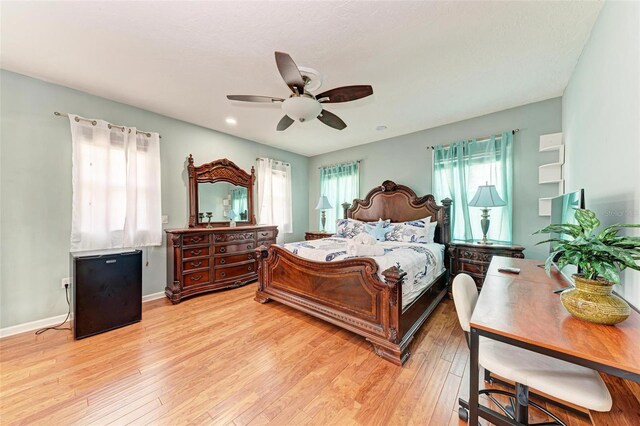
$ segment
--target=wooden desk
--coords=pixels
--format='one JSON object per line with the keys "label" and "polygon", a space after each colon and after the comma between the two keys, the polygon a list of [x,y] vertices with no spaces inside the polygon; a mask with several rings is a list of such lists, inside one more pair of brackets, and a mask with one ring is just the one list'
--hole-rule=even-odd
{"label": "wooden desk", "polygon": [[[536,267],[542,261],[498,257],[494,257],[490,266],[470,322],[470,394],[469,425],[478,425],[478,415],[497,425],[508,425],[517,424],[489,409],[478,405],[479,382],[478,377],[478,338],[482,336],[587,367],[622,378],[640,382],[640,314],[633,310],[626,321],[615,326],[596,325],[573,318],[560,303],[559,295],[552,292],[558,288],[565,287],[567,283],[558,272],[553,272],[551,277],[547,276],[543,268]],[[522,272],[518,275],[497,272],[498,267],[511,266],[520,268]]]}

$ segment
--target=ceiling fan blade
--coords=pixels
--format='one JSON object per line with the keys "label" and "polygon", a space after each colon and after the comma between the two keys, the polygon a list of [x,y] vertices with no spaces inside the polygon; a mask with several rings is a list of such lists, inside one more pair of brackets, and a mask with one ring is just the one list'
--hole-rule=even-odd
{"label": "ceiling fan blade", "polygon": [[304,94],[304,81],[300,72],[297,66],[290,56],[286,53],[275,51],[275,58],[278,70],[286,84],[287,84],[293,93]]}
{"label": "ceiling fan blade", "polygon": [[233,101],[256,102],[264,102],[269,103],[276,102],[280,102],[284,101],[284,99],[265,96],[247,95],[227,95],[228,99]]}
{"label": "ceiling fan blade", "polygon": [[[347,86],[335,88],[319,94],[315,98],[324,103],[336,103],[352,101],[366,97],[373,94],[373,88],[369,85],[355,85],[351,86]],[[329,98],[326,100],[322,99],[324,98]]]}
{"label": "ceiling fan blade", "polygon": [[294,120],[289,117],[290,116],[285,115],[279,122],[277,126],[277,131],[283,131],[287,129],[290,125],[294,123]]}
{"label": "ceiling fan blade", "polygon": [[323,110],[317,118],[322,122],[328,126],[334,128],[338,130],[342,130],[348,126],[340,118],[332,113],[326,110]]}

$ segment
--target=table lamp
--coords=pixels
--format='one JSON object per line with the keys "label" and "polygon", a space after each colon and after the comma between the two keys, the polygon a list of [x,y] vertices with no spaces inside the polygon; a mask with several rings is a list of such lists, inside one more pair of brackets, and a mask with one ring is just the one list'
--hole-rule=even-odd
{"label": "table lamp", "polygon": [[472,207],[482,207],[482,215],[481,226],[483,234],[483,239],[477,243],[479,244],[488,245],[493,244],[487,240],[487,235],[490,223],[489,216],[489,207],[498,207],[505,206],[506,202],[500,197],[494,185],[490,185],[488,184],[479,186],[477,192],[468,205]]}
{"label": "table lamp", "polygon": [[327,232],[325,231],[326,219],[326,215],[325,211],[328,209],[332,209],[333,208],[329,202],[329,201],[326,196],[322,195],[321,195],[319,199],[318,203],[315,209],[317,210],[321,210],[321,216],[322,232]]}

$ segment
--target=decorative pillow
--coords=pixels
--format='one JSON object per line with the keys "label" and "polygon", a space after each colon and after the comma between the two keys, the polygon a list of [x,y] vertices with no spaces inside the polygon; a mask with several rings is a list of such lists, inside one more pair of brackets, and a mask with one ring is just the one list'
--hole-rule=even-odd
{"label": "decorative pillow", "polygon": [[429,222],[427,225],[426,239],[425,243],[434,243],[436,227],[437,227],[437,222]]}
{"label": "decorative pillow", "polygon": [[386,237],[387,241],[409,242],[420,243],[430,243],[434,242],[435,229],[437,225],[437,222],[430,222],[431,217],[427,217],[427,218],[400,223],[392,223],[391,226],[392,230]]}
{"label": "decorative pillow", "polygon": [[379,221],[373,224],[369,223],[365,223],[365,232],[370,235],[374,237],[378,241],[385,241],[387,235],[392,229],[390,225],[390,220],[384,221],[380,218]]}
{"label": "decorative pillow", "polygon": [[336,231],[335,236],[350,239],[363,232],[365,232],[365,224],[364,222],[352,219],[338,219],[336,222]]}

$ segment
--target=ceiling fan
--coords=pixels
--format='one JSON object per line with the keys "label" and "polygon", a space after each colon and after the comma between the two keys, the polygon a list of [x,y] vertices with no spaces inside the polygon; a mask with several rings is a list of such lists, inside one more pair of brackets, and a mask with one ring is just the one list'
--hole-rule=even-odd
{"label": "ceiling fan", "polygon": [[374,94],[371,85],[358,85],[339,87],[314,95],[308,91],[311,81],[310,77],[301,73],[300,69],[287,53],[275,52],[276,64],[280,74],[292,93],[287,99],[264,96],[244,95],[226,95],[229,100],[236,101],[270,103],[281,102],[284,116],[277,125],[277,131],[284,131],[295,121],[305,122],[317,118],[326,125],[338,130],[348,127],[339,117],[323,108],[323,104],[347,102],[363,98]]}

